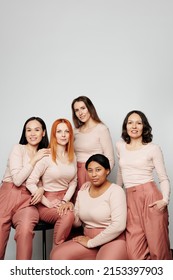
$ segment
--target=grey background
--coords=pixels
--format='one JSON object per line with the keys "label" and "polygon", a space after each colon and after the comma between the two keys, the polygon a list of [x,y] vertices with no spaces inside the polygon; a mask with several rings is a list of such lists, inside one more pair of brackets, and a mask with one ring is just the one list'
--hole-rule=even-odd
{"label": "grey background", "polygon": [[[173,177],[172,168],[173,164],[172,155],[172,147],[173,139],[172,126],[173,116],[171,95],[173,90],[173,1],[165,0],[68,0],[13,0],[0,0],[0,93],[1,107],[0,112],[1,116],[0,121],[1,134],[0,141],[0,178],[4,173],[8,156],[13,145],[19,141],[23,125],[26,119],[34,115],[42,117],[45,121],[49,131],[54,120],[60,117],[65,117],[71,120],[71,103],[74,98],[80,95],[87,95],[94,103],[101,119],[106,123],[110,130],[114,144],[120,138],[122,122],[127,112],[133,109],[142,110],[147,116],[153,128],[154,142],[160,145],[163,151],[168,175],[172,185]],[[41,259],[41,235],[37,232],[34,239],[33,259]],[[6,259],[15,259],[15,251],[14,230],[12,230],[6,253]],[[170,232],[171,246],[173,246],[173,198],[171,193],[171,199],[169,207],[170,217]],[[51,246],[52,230],[48,234],[48,253]],[[116,166],[110,177],[115,182]]]}

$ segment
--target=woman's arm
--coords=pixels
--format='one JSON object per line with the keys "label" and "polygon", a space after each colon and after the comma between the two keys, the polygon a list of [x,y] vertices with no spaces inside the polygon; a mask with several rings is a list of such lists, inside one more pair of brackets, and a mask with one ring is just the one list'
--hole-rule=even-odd
{"label": "woman's arm", "polygon": [[111,168],[111,170],[112,170],[115,164],[115,158],[113,145],[112,140],[109,129],[104,125],[101,130],[100,133],[99,137],[100,139],[100,143],[102,147],[104,154],[109,160]]}
{"label": "woman's arm", "polygon": [[26,156],[25,145],[16,144],[13,148],[10,154],[9,159],[9,167],[13,182],[16,186],[20,186],[26,181],[28,177],[31,173],[36,163],[42,158],[46,156],[50,153],[49,149],[43,149],[39,150],[31,160],[24,165],[24,162],[26,162]]}
{"label": "woman's arm", "polygon": [[127,209],[126,200],[126,196],[124,191],[121,187],[116,185],[114,189],[111,193],[110,199],[111,221],[110,225],[106,227],[103,231],[93,238],[88,241],[87,243],[87,247],[89,248],[93,248],[99,246],[108,242],[114,239],[120,235],[125,229],[126,227]]}
{"label": "woman's arm", "polygon": [[159,209],[160,210],[164,210],[164,208],[168,205],[170,198],[170,191],[171,193],[170,183],[166,170],[164,161],[163,154],[159,146],[156,145],[153,152],[152,158],[155,169],[159,180],[161,192],[162,192],[163,198],[162,200],[157,201],[150,205],[150,207],[154,206],[156,204]]}
{"label": "woman's arm", "polygon": [[26,182],[26,188],[30,191],[32,195],[34,195],[38,189],[39,183],[41,178],[45,172],[47,168],[48,164],[47,161],[44,160],[44,158],[39,161],[38,161],[29,177],[28,178]]}
{"label": "woman's arm", "polygon": [[29,162],[24,165],[24,161],[25,161],[24,157],[26,156],[25,152],[24,147],[19,144],[16,144],[13,148],[10,154],[8,162],[10,173],[12,177],[13,183],[17,186],[21,186],[26,180],[31,173],[33,169],[33,165],[30,163]]}
{"label": "woman's arm", "polygon": [[119,145],[120,144],[116,143],[116,153],[118,160],[117,177],[116,175],[116,184],[122,187],[123,185],[122,173],[121,168],[119,164],[120,156]]}
{"label": "woman's arm", "polygon": [[65,195],[63,199],[63,200],[67,202],[68,201],[70,201],[75,191],[77,184],[77,173],[76,173],[73,179],[70,181],[69,186]]}

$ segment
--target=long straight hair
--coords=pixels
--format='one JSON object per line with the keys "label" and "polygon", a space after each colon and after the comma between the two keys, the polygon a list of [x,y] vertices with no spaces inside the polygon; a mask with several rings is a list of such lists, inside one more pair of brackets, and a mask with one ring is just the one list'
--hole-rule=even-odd
{"label": "long straight hair", "polygon": [[73,140],[74,142],[73,129],[71,124],[67,119],[61,118],[56,120],[55,120],[53,124],[52,125],[50,138],[50,142],[49,146],[51,150],[52,159],[55,163],[56,162],[57,152],[57,148],[58,144],[57,142],[56,135],[57,125],[61,123],[65,123],[67,126],[69,130],[69,141],[66,146],[66,150],[68,154],[69,163],[70,161],[71,163],[74,159],[74,149]]}
{"label": "long straight hair", "polygon": [[71,107],[72,111],[72,117],[75,128],[78,128],[82,126],[83,124],[84,123],[80,121],[77,117],[75,112],[74,107],[75,102],[80,102],[80,101],[84,102],[84,103],[88,110],[90,114],[92,119],[97,122],[99,123],[103,123],[102,122],[99,117],[95,108],[95,107],[92,102],[88,97],[84,96],[80,96],[76,98],[72,101]]}
{"label": "long straight hair", "polygon": [[49,142],[47,130],[45,122],[39,117],[37,117],[33,116],[26,120],[26,122],[24,124],[21,137],[19,143],[19,144],[26,145],[28,142],[26,138],[26,126],[28,123],[29,122],[34,120],[38,121],[41,125],[43,130],[45,133],[45,134],[42,138],[42,139],[37,148],[37,150],[44,148],[47,148],[49,144]]}

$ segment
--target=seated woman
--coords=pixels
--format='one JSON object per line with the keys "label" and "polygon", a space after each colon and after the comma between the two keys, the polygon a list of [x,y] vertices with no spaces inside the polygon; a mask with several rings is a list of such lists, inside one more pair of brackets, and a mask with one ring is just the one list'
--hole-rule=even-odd
{"label": "seated woman", "polygon": [[[110,164],[108,158],[101,154],[92,155],[87,161],[85,165],[90,181],[83,184],[82,188],[78,192],[77,198],[74,209],[75,217],[74,226],[79,226],[83,225],[84,229],[84,235],[77,236],[72,239],[54,247],[51,253],[50,258],[54,260],[123,260],[127,259],[126,246],[124,231],[126,226],[126,218],[127,212],[126,203],[126,199],[124,191],[120,186],[110,182],[107,178],[110,172]],[[73,204],[70,202],[66,205],[67,209],[73,209]],[[59,214],[64,215],[64,211]]]}
{"label": "seated woman", "polygon": [[[74,193],[77,183],[77,167],[76,160],[73,147],[73,130],[70,122],[67,119],[61,118],[54,121],[52,125],[51,131],[50,142],[50,148],[51,154],[38,162],[28,179],[25,186],[29,189],[33,196],[31,203],[33,205],[37,205],[38,210],[40,219],[44,221],[49,223],[54,224],[53,246],[57,245],[65,241],[70,233],[71,229],[74,219],[74,213],[71,211],[66,211],[66,215],[60,216],[59,213],[60,209],[65,208],[66,203],[71,199]],[[44,189],[44,195],[40,198],[36,191],[40,188],[39,185],[40,180],[41,181]]]}
{"label": "seated woman", "polygon": [[[16,242],[16,260],[28,260],[32,259],[32,250],[34,234],[34,228],[39,219],[39,214],[37,208],[33,205],[31,205],[31,193],[26,188],[26,181],[37,163],[42,159],[49,156],[50,152],[48,148],[49,143],[46,125],[42,118],[33,116],[26,120],[23,127],[21,137],[19,143],[14,145],[10,153],[0,189],[0,261],[5,258],[6,247],[10,236],[11,225],[13,224],[15,230],[15,234],[14,238]],[[36,195],[40,196],[41,187],[36,193]]]}

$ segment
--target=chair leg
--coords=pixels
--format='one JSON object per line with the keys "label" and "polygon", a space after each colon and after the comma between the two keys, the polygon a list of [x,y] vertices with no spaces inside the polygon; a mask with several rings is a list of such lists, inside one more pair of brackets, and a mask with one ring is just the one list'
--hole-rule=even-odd
{"label": "chair leg", "polygon": [[42,233],[42,250],[43,260],[46,260],[46,230],[43,230]]}

